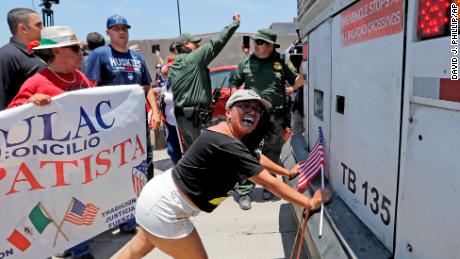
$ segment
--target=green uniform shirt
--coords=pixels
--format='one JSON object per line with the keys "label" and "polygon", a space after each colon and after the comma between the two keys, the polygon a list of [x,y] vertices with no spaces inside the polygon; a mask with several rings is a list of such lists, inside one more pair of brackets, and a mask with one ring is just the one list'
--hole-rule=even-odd
{"label": "green uniform shirt", "polygon": [[211,92],[211,85],[208,66],[211,61],[216,57],[223,48],[239,26],[239,22],[233,21],[230,25],[225,27],[220,33],[220,34],[213,38],[207,43],[199,47],[198,49],[191,52],[178,55],[175,61],[169,71],[169,77],[171,81],[175,107],[181,107],[201,105],[210,108],[212,99]]}
{"label": "green uniform shirt", "polygon": [[230,84],[238,87],[244,84],[245,89],[251,89],[255,91],[263,98],[267,100],[271,103],[273,108],[279,108],[283,106],[286,98],[285,87],[286,80],[291,85],[293,85],[297,76],[296,70],[290,61],[285,62],[280,56],[278,52],[274,51],[271,56],[266,59],[259,59],[253,54],[245,56],[239,64],[234,74],[230,80]]}

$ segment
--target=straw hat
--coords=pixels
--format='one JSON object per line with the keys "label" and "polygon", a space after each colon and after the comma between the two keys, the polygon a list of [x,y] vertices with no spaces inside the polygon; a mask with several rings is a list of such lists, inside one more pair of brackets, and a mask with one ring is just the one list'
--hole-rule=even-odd
{"label": "straw hat", "polygon": [[47,49],[52,48],[56,48],[68,46],[81,44],[82,42],[78,41],[75,34],[70,27],[66,26],[52,26],[50,27],[46,27],[41,30],[41,38],[39,46],[33,48],[33,50]]}

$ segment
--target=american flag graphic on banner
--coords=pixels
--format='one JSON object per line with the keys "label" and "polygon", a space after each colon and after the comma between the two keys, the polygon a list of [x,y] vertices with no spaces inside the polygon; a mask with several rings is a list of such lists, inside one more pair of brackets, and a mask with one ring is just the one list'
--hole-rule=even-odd
{"label": "american flag graphic on banner", "polygon": [[86,204],[75,198],[72,198],[72,206],[70,210],[65,217],[64,220],[72,223],[78,225],[90,225],[93,223],[98,211],[100,209],[93,204],[90,203]]}
{"label": "american flag graphic on banner", "polygon": [[148,182],[147,175],[147,161],[143,160],[140,164],[132,168],[132,178],[133,188],[135,193],[138,198],[144,185]]}
{"label": "american flag graphic on banner", "polygon": [[315,144],[308,156],[307,159],[298,163],[299,167],[299,178],[297,188],[298,191],[303,192],[310,181],[317,175],[321,168],[324,164],[324,154],[323,139],[323,135],[321,127],[319,127],[319,135],[318,139]]}

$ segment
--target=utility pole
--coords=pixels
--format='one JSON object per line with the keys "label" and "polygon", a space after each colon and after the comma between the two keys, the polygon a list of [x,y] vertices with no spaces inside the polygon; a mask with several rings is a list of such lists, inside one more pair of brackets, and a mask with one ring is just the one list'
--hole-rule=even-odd
{"label": "utility pole", "polygon": [[179,34],[181,34],[181,26],[180,13],[179,0],[177,0],[177,8],[178,16],[179,30]]}

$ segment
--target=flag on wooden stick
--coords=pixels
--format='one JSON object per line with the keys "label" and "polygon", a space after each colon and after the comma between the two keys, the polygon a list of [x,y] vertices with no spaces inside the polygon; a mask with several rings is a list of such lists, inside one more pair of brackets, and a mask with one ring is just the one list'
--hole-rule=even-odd
{"label": "flag on wooden stick", "polygon": [[307,185],[320,171],[324,164],[324,148],[323,135],[321,127],[319,127],[319,134],[318,139],[315,144],[308,156],[307,159],[298,163],[299,167],[299,178],[297,188],[298,191],[302,192],[306,189]]}

